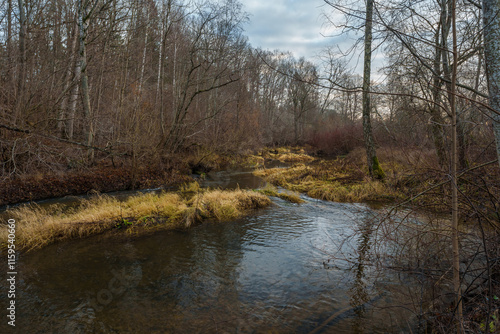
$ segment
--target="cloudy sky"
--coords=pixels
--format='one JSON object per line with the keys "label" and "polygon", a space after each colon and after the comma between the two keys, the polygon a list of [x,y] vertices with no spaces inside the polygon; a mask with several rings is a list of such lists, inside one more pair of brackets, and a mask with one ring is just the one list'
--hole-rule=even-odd
{"label": "cloudy sky", "polygon": [[[326,5],[323,0],[240,0],[244,7],[244,11],[250,15],[250,21],[245,26],[245,34],[249,37],[249,41],[252,46],[272,51],[276,49],[283,51],[291,51],[296,58],[303,57],[318,64],[318,59],[314,57],[329,46],[335,48],[339,47],[344,53],[354,44],[357,38],[362,37],[360,31],[357,36],[353,33],[346,34],[334,29],[324,18],[324,14],[328,14],[331,18],[337,16],[336,22],[342,22],[343,16],[339,13],[334,13],[332,8]],[[350,67],[354,69],[358,74],[362,74],[362,50],[358,50],[357,54],[349,60]],[[379,78],[378,70],[383,64],[383,55],[378,51],[373,54],[372,76]]]}
{"label": "cloudy sky", "polygon": [[305,57],[310,60],[317,54],[328,46],[335,45],[339,43],[347,45],[352,42],[347,41],[345,37],[334,36],[331,25],[325,24],[325,20],[322,14],[326,12],[331,14],[331,7],[326,6],[323,0],[241,0],[245,11],[250,14],[250,21],[245,27],[245,32],[253,47],[260,47],[265,50],[272,50],[292,51],[296,58]]}
{"label": "cloudy sky", "polygon": [[297,58],[303,56],[311,60],[311,58],[327,46],[335,42],[335,38],[329,38],[322,36],[331,33],[331,28],[326,25],[322,13],[330,9],[324,5],[324,0],[241,0],[244,6],[244,10],[250,14],[250,21],[245,27],[246,34],[249,38],[250,44],[254,47],[260,47],[265,50],[273,50],[278,49],[284,51],[292,51]]}

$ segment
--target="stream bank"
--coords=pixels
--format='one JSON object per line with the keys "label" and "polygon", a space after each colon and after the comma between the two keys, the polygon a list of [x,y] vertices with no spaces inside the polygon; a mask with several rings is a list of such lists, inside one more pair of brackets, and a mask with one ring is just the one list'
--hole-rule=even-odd
{"label": "stream bank", "polygon": [[[145,231],[170,230],[188,228],[193,225],[209,220],[222,222],[236,219],[247,214],[252,210],[265,207],[271,204],[269,197],[254,191],[237,189],[227,190],[200,188],[199,184],[195,182],[183,186],[176,192],[150,192],[136,194],[122,200],[108,195],[97,195],[87,199],[83,199],[74,206],[52,205],[42,207],[36,204],[24,205],[3,213],[10,219],[18,222],[16,230],[16,249],[26,251],[41,248],[53,243],[71,239],[79,239],[98,234],[115,229],[122,229],[135,234],[140,234]],[[0,225],[0,232],[1,248],[6,248],[9,232],[8,225]]]}
{"label": "stream bank", "polygon": [[167,188],[178,184],[192,180],[191,176],[172,169],[157,169],[150,167],[139,168],[136,174],[136,180],[135,185],[132,185],[133,173],[129,168],[95,167],[96,168],[60,173],[44,174],[10,178],[2,181],[0,189],[0,207],[25,202],[36,201],[72,195],[82,195],[90,193],[103,193],[128,190],[131,189],[141,189],[161,187]]}

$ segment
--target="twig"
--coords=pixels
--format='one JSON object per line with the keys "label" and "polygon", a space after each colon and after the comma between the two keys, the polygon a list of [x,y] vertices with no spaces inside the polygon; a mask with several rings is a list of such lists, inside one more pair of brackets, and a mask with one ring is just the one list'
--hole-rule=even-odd
{"label": "twig", "polygon": [[[434,189],[450,182],[450,180],[446,180],[446,181],[441,182],[427,189],[407,200],[401,203],[400,203],[389,210],[386,216],[388,216],[396,209],[410,202]],[[457,179],[469,172],[486,166],[492,164],[497,163],[498,159],[496,159],[496,160],[485,163],[468,169],[464,171],[457,176]]]}
{"label": "twig", "polygon": [[85,144],[83,143],[73,141],[61,138],[54,136],[37,133],[30,130],[13,127],[4,124],[0,124],[0,128],[3,128],[12,131],[27,134],[29,134],[54,140],[65,143],[73,145],[81,146],[86,148],[93,149],[106,153],[110,153],[108,149]]}

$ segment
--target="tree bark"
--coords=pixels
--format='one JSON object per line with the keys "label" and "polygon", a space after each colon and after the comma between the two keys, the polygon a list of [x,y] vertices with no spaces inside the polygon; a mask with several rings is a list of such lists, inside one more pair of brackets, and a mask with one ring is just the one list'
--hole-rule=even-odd
{"label": "tree bark", "polygon": [[[12,58],[12,11],[13,13],[12,4],[12,0],[8,0],[7,9],[7,36],[6,41],[7,61],[8,65],[13,63]],[[13,84],[14,82],[12,74],[12,66],[7,67],[7,81],[9,85]],[[10,106],[10,98],[11,92],[9,92],[8,97],[9,95],[8,103]]]}
{"label": "tree bark", "polygon": [[81,75],[81,64],[78,60],[75,65],[75,70],[74,79],[75,83],[73,87],[72,92],[70,96],[70,105],[66,120],[66,124],[65,126],[67,134],[68,139],[72,140],[74,136],[74,123],[79,92],[80,83]]}
{"label": "tree bark", "polygon": [[457,333],[462,333],[462,323],[463,313],[461,289],[460,274],[460,258],[458,220],[458,193],[457,170],[458,156],[457,119],[456,94],[457,69],[458,63],[458,59],[456,21],[456,0],[452,0],[452,7],[451,11],[452,21],[453,59],[451,78],[450,105],[452,120],[452,143],[451,176],[452,198],[452,239],[453,261],[453,283],[456,296],[456,315]]}
{"label": "tree bark", "polygon": [[22,107],[25,84],[26,74],[26,37],[27,27],[25,9],[23,0],[18,0],[20,26],[19,31],[19,69],[18,78],[16,99],[15,118],[15,123],[19,122],[19,118],[21,117],[21,111]]}
{"label": "tree bark", "polygon": [[440,88],[442,83],[440,78],[441,72],[441,67],[440,62],[442,50],[440,39],[440,30],[443,19],[442,19],[436,31],[435,40],[435,52],[433,64],[433,68],[434,72],[433,77],[433,85],[432,90],[433,104],[430,111],[431,115],[431,127],[435,149],[438,157],[439,165],[442,167],[446,165],[446,155],[443,134],[443,124],[444,122],[441,114],[440,103]]}
{"label": "tree bark", "polygon": [[[87,66],[86,42],[88,27],[89,13],[87,9],[88,1],[84,0],[80,0],[78,10],[79,14],[78,19],[80,42],[80,53],[81,79],[80,77],[81,85],[81,90],[86,130],[86,139],[88,147],[93,145],[93,134],[94,136],[92,114],[90,101]],[[88,153],[89,161],[92,164],[93,156],[93,151],[91,148]]]}
{"label": "tree bark", "polygon": [[371,109],[370,86],[372,44],[372,26],[374,0],[367,0],[366,9],[365,35],[364,38],[364,61],[363,84],[363,130],[364,140],[367,158],[367,162],[369,173],[372,178],[384,179],[385,175],[379,163],[376,153],[373,136],[371,122]]}
{"label": "tree bark", "polygon": [[[66,76],[66,80],[63,91],[65,95],[61,103],[61,104],[58,116],[57,127],[61,137],[65,137],[68,139],[72,139],[73,133],[73,122],[69,119],[74,117],[74,109],[77,103],[73,104],[73,95],[76,86],[76,94],[78,94],[78,85],[80,77],[79,71],[80,67],[79,65],[75,66],[75,56],[77,48],[78,36],[78,27],[75,25],[73,33],[73,39]],[[73,93],[69,95],[65,93],[70,89],[71,85],[76,83],[75,87],[73,87]],[[68,106],[68,100],[71,99],[69,104],[72,109],[67,110]]]}
{"label": "tree bark", "polygon": [[500,166],[500,0],[483,0],[483,20],[484,28],[483,32],[484,38],[484,50],[486,70],[488,80],[489,100],[490,107],[496,111],[491,113],[491,117],[493,122],[493,129],[495,137],[497,155],[499,164]]}

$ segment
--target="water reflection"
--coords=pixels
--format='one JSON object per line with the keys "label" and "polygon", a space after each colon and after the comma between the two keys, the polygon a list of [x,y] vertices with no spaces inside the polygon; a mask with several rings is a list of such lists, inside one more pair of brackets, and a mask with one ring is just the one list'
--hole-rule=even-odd
{"label": "water reflection", "polygon": [[358,233],[360,233],[358,242],[357,253],[358,255],[356,263],[354,267],[355,277],[352,287],[350,289],[351,294],[350,303],[354,311],[353,326],[352,324],[353,333],[364,333],[364,327],[366,323],[365,315],[366,309],[366,305],[370,299],[367,289],[367,285],[365,280],[366,276],[365,269],[366,271],[366,265],[370,255],[371,237],[373,230],[373,220],[368,218],[363,221]]}
{"label": "water reflection", "polygon": [[[371,305],[369,287],[373,285],[373,277],[368,265],[373,225],[365,222],[356,247],[345,245],[344,253],[352,255],[357,263],[353,270],[352,266],[341,265],[325,270],[323,263],[327,254],[336,251],[335,245],[354,233],[355,221],[366,221],[367,210],[364,206],[325,202],[304,197],[308,202],[299,206],[276,199],[275,205],[252,216],[234,222],[202,225],[185,232],[177,231],[130,239],[125,234],[116,239],[103,236],[51,246],[21,258],[19,268],[23,281],[19,286],[19,326],[23,333],[43,332],[100,333],[196,333],[241,332],[307,333],[312,331],[330,333],[374,332],[390,332],[385,316],[370,311]],[[4,303],[5,296],[0,296],[0,302]]]}

